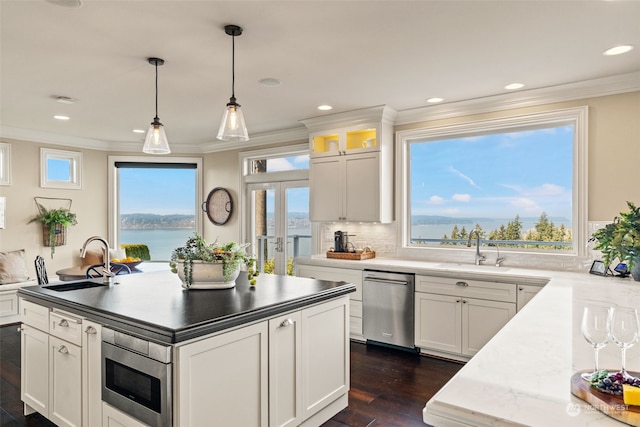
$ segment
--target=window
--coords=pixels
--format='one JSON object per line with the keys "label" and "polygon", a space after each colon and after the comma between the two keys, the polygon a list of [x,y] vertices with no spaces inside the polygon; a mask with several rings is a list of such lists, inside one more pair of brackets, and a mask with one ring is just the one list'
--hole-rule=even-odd
{"label": "window", "polygon": [[402,132],[398,135],[402,175],[402,245],[406,248],[450,248],[457,245],[466,245],[470,232],[477,228],[483,243],[511,250],[572,254],[583,254],[586,230],[586,107],[518,117]]}
{"label": "window", "polygon": [[69,151],[45,148],[41,148],[41,157],[40,161],[41,171],[41,187],[46,188],[78,189],[82,189],[82,152],[77,152]]}
{"label": "window", "polygon": [[110,156],[110,186],[113,190],[112,206],[110,220],[111,227],[109,240],[114,248],[122,244],[144,244],[148,246],[152,261],[168,261],[174,248],[180,246],[195,232],[202,233],[200,215],[195,215],[200,205],[201,174],[202,164],[201,159],[185,158],[170,158],[151,161],[146,157],[120,157]]}

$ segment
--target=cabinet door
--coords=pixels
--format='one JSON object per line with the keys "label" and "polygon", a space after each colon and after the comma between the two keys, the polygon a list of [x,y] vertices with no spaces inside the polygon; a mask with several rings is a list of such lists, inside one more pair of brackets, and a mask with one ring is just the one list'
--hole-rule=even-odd
{"label": "cabinet door", "polygon": [[453,353],[460,353],[462,344],[461,314],[462,310],[462,298],[454,296],[423,293],[415,293],[415,300],[416,309],[415,314],[415,345],[422,348],[437,350]]}
{"label": "cabinet door", "polygon": [[542,289],[540,286],[526,285],[517,285],[517,311],[520,311],[538,292]]}
{"label": "cabinet door", "polygon": [[349,328],[348,297],[344,296],[340,298],[302,310],[302,373],[302,391],[301,395],[304,420],[322,409],[338,398],[349,391]]}
{"label": "cabinet door", "polygon": [[343,198],[345,205],[344,214],[345,220],[352,221],[374,222],[381,220],[380,215],[380,165],[379,163],[380,153],[372,153],[343,156],[345,164],[344,183],[345,188]]}
{"label": "cabinet door", "polygon": [[48,387],[49,375],[49,338],[48,334],[41,331],[28,325],[23,324],[21,328],[21,399],[25,404],[25,414],[36,411],[48,418],[49,385]]}
{"label": "cabinet door", "polygon": [[59,426],[81,426],[82,420],[82,356],[80,347],[50,335],[49,340],[49,419]]}
{"label": "cabinet door", "polygon": [[301,390],[301,313],[298,311],[269,320],[269,426],[295,426],[300,423],[301,401],[298,396]]}
{"label": "cabinet door", "polygon": [[310,185],[310,221],[335,221],[342,220],[344,216],[343,209],[343,193],[342,156],[327,157],[312,159],[310,163],[309,179]]}
{"label": "cabinet door", "polygon": [[515,304],[502,302],[464,298],[462,301],[462,353],[471,356],[476,354],[515,314],[516,310]]}
{"label": "cabinet door", "polygon": [[82,329],[83,333],[82,340],[83,345],[82,360],[82,384],[83,392],[82,413],[84,426],[99,426],[102,422],[102,408],[101,387],[102,383],[101,374],[101,325],[85,319],[82,323]]}
{"label": "cabinet door", "polygon": [[184,426],[268,426],[268,325],[265,321],[259,323],[189,344],[178,348],[176,362],[174,366],[178,383],[175,388],[174,407],[177,411],[177,425]]}
{"label": "cabinet door", "polygon": [[[102,402],[102,423],[97,425],[102,425],[102,427],[146,427],[147,425],[132,417],[111,406],[104,402]],[[91,424],[87,427],[94,427],[94,424]]]}

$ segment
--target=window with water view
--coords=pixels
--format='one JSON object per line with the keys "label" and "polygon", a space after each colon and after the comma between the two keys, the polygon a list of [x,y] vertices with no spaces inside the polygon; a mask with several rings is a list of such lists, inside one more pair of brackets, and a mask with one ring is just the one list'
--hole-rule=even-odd
{"label": "window with water view", "polygon": [[449,246],[466,244],[471,231],[476,228],[485,244],[516,249],[546,251],[573,251],[572,219],[574,124],[560,124],[480,133],[415,140],[410,143],[410,242],[411,246],[430,245]]}

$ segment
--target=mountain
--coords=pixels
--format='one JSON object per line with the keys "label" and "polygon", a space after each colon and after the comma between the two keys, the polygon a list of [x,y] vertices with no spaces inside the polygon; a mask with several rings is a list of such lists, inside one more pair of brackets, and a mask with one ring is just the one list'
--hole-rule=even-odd
{"label": "mountain", "polygon": [[178,214],[162,215],[143,213],[134,213],[132,214],[124,214],[120,215],[121,220],[120,225],[122,230],[156,229],[170,229],[191,228],[195,227],[195,215],[180,215]]}

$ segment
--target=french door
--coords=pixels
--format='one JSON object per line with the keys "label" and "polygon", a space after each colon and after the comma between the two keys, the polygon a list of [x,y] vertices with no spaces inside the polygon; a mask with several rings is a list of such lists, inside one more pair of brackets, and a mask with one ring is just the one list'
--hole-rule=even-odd
{"label": "french door", "polygon": [[257,266],[261,273],[294,275],[294,257],[311,255],[311,224],[309,220],[309,189],[307,179],[298,181],[288,181],[257,183],[247,184],[250,238],[254,252],[258,260]]}

